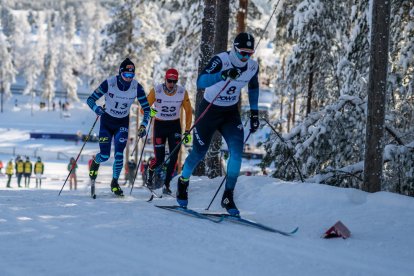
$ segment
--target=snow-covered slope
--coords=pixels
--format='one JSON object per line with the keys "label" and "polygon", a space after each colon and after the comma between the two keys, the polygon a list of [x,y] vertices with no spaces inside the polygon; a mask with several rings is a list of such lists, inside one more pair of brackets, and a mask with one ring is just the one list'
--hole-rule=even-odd
{"label": "snow-covered slope", "polygon": [[[1,189],[0,218],[0,275],[7,275],[411,275],[414,268],[412,261],[414,256],[412,232],[414,228],[414,199],[389,193],[368,194],[352,189],[342,189],[307,183],[288,183],[265,177],[243,177],[239,181],[235,198],[243,216],[280,229],[290,230],[299,225],[299,230],[292,238],[227,222],[218,224],[158,209],[153,204],[166,205],[176,204],[174,198],[158,199],[151,203],[144,201],[150,196],[145,189],[134,189],[133,194],[122,199],[111,197],[109,189],[109,182],[98,185],[98,197],[95,201],[89,197],[87,188],[83,183],[78,191],[65,191],[58,197],[58,191],[63,181],[49,182],[48,189],[41,190],[17,189]],[[219,179],[191,178],[189,207],[202,211],[208,204],[219,184]],[[339,219],[353,232],[351,238],[326,240],[320,238],[324,231]],[[217,199],[210,210],[221,210]]]}
{"label": "snow-covered slope", "polygon": [[[345,189],[316,184],[284,182],[269,177],[245,176],[240,177],[236,188],[235,199],[242,216],[281,230],[290,230],[299,225],[299,231],[291,237],[284,236],[227,222],[215,223],[185,216],[156,208],[153,204],[166,205],[176,205],[174,198],[163,198],[147,203],[149,192],[141,188],[134,189],[132,195],[121,199],[112,197],[109,188],[112,170],[110,164],[103,164],[100,169],[97,186],[98,199],[94,200],[89,197],[86,159],[80,161],[78,172],[80,189],[69,192],[67,183],[61,195],[57,195],[68,173],[66,168],[67,161],[51,154],[45,156],[45,178],[41,190],[35,190],[33,178],[30,189],[17,188],[16,179],[12,178],[12,188],[6,188],[5,176],[0,176],[0,275],[358,275],[411,275],[414,270],[414,237],[414,198],[384,192],[372,194],[353,189]],[[0,114],[0,159],[4,162],[16,156],[4,151],[9,148],[21,148],[40,147],[44,152],[53,150],[74,154],[79,151],[81,145],[73,142],[40,140],[30,140],[27,133],[44,123],[44,128],[59,131],[69,128],[76,131],[83,120],[93,122],[94,115],[86,108],[75,106],[70,121],[50,112],[38,112],[31,116],[27,105],[21,104],[20,111],[7,107],[5,113]],[[221,180],[192,177],[189,192],[190,200],[189,207],[200,211],[207,207]],[[339,219],[352,231],[349,239],[321,239],[321,235]],[[85,149],[91,153],[98,152],[98,145],[90,142]],[[220,194],[209,210],[222,211],[219,205]],[[176,180],[172,180],[173,191],[176,187]],[[125,187],[125,192],[129,195],[129,189]],[[138,178],[137,187],[142,184]]]}

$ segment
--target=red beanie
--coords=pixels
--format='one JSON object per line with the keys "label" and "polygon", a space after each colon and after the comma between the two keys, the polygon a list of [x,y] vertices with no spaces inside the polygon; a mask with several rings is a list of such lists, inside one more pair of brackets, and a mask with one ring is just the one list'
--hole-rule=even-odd
{"label": "red beanie", "polygon": [[178,75],[179,75],[177,70],[173,68],[171,68],[167,70],[165,76],[166,79],[177,80],[178,80]]}

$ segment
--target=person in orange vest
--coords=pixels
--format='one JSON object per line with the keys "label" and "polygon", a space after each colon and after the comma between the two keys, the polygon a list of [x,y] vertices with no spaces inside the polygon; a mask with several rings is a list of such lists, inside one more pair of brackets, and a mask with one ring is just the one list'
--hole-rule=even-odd
{"label": "person in orange vest", "polygon": [[3,163],[0,159],[0,174],[2,174],[3,164]]}
{"label": "person in orange vest", "polygon": [[13,160],[11,159],[8,163],[6,167],[6,175],[8,176],[7,187],[10,188],[11,179],[13,174]]}
{"label": "person in orange vest", "polygon": [[20,187],[21,189],[21,185],[20,185],[22,177],[24,173],[24,163],[22,159],[18,159],[18,160],[15,165],[17,181],[19,189]]}
{"label": "person in orange vest", "polygon": [[153,141],[155,158],[149,163],[148,172],[147,186],[152,187],[153,183],[155,170],[164,162],[166,142],[168,142],[169,152],[172,152],[167,168],[164,184],[163,193],[167,194],[171,194],[170,186],[170,182],[175,169],[180,149],[174,151],[175,147],[179,144],[182,138],[182,131],[180,122],[181,110],[182,106],[185,112],[185,119],[184,144],[190,144],[192,138],[189,131],[191,126],[192,118],[192,109],[188,93],[184,87],[178,84],[179,74],[176,69],[171,68],[166,71],[164,82],[157,85],[151,89],[147,98],[150,106],[154,105],[151,110],[151,117],[155,117],[153,132]]}
{"label": "person in orange vest", "polygon": [[[76,171],[78,167],[78,165],[76,163],[74,158],[72,157],[67,167],[68,171],[71,171],[69,178],[70,184],[70,190],[72,190],[72,181],[74,185],[74,190],[77,190],[77,178]],[[72,167],[73,165],[73,170]],[[71,170],[72,169],[72,172]]]}
{"label": "person in orange vest", "polygon": [[42,162],[40,157],[38,157],[37,161],[34,166],[34,172],[36,176],[36,188],[41,188],[41,179],[44,172],[44,166],[43,162]]}
{"label": "person in orange vest", "polygon": [[32,174],[33,170],[33,167],[29,157],[26,157],[26,161],[24,163],[24,169],[25,187],[28,188],[29,188],[30,182],[30,178]]}

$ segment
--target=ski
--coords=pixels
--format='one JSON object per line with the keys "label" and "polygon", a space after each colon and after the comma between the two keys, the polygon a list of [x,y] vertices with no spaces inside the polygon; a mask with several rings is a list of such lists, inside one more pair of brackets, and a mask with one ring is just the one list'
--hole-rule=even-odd
{"label": "ski", "polygon": [[175,205],[171,206],[166,206],[154,205],[157,207],[162,209],[171,211],[185,215],[201,219],[205,219],[211,221],[215,223],[220,223],[222,220],[223,222],[223,217],[214,218],[203,214],[198,212],[191,209],[185,208],[178,206]]}
{"label": "ski", "polygon": [[230,222],[239,224],[252,227],[271,232],[276,233],[278,233],[286,236],[290,236],[297,232],[299,228],[300,227],[297,227],[291,231],[289,232],[284,231],[276,229],[251,220],[245,219],[239,216],[233,216],[229,214],[225,213],[200,213],[203,215],[213,217],[218,217]]}
{"label": "ski", "polygon": [[145,185],[142,186],[146,188],[151,192],[151,196],[150,197],[147,201],[147,202],[151,202],[154,198],[162,198],[162,195],[159,195],[153,190],[149,187]]}
{"label": "ski", "polygon": [[91,197],[94,199],[96,199],[95,186],[95,180],[91,180]]}

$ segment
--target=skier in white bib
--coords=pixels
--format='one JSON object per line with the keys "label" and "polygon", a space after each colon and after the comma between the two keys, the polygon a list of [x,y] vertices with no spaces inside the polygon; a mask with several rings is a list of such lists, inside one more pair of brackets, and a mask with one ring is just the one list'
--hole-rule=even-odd
{"label": "skier in white bib", "polygon": [[[87,104],[97,115],[101,116],[100,121],[99,141],[100,151],[92,162],[89,174],[92,181],[96,179],[100,163],[107,161],[110,157],[111,145],[113,138],[115,150],[114,154],[113,175],[111,183],[111,191],[118,196],[123,196],[123,192],[118,183],[118,179],[123,166],[123,153],[128,139],[129,117],[130,107],[137,98],[144,111],[144,116],[137,134],[140,137],[145,136],[150,110],[144,90],[141,84],[134,80],[135,72],[135,67],[133,62],[127,57],[121,64],[119,70],[119,74],[109,78],[100,84],[100,85],[87,100]],[[105,109],[95,103],[101,96],[105,96]]]}
{"label": "skier in white bib", "polygon": [[179,144],[182,138],[182,132],[180,123],[181,111],[182,106],[185,112],[185,138],[184,143],[188,144],[192,141],[189,132],[192,120],[192,109],[188,94],[184,87],[178,84],[179,74],[176,69],[171,68],[166,71],[164,82],[157,85],[151,89],[147,98],[150,106],[153,105],[151,112],[151,116],[155,116],[153,132],[153,141],[155,158],[151,160],[148,169],[148,175],[147,184],[150,188],[154,179],[154,171],[164,162],[165,156],[165,145],[168,140],[168,143],[170,156],[166,171],[164,183],[163,193],[167,194],[171,194],[170,183],[172,176],[176,168],[177,159],[179,153],[179,149],[173,152],[174,148]]}
{"label": "skier in white bib", "polygon": [[239,212],[234,202],[233,195],[234,190],[240,170],[242,158],[244,132],[237,104],[239,100],[241,89],[248,84],[248,94],[250,106],[250,132],[255,132],[259,126],[258,109],[259,84],[258,80],[259,64],[250,58],[254,52],[254,37],[248,33],[239,33],[235,39],[231,51],[220,53],[212,58],[209,63],[199,76],[197,82],[198,89],[205,89],[204,98],[199,107],[197,117],[212,103],[207,111],[194,128],[194,135],[193,149],[185,161],[181,177],[178,179],[177,190],[177,202],[182,207],[187,207],[188,201],[188,191],[189,179],[194,169],[207,152],[213,135],[216,129],[221,133],[227,144],[230,155],[227,168],[227,177],[224,191],[221,202],[222,207],[231,215],[238,216]]}

